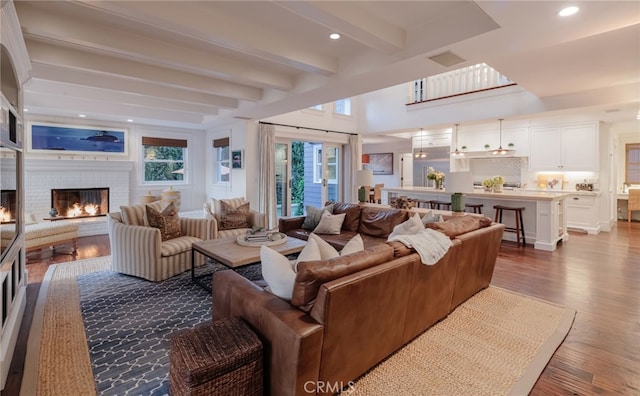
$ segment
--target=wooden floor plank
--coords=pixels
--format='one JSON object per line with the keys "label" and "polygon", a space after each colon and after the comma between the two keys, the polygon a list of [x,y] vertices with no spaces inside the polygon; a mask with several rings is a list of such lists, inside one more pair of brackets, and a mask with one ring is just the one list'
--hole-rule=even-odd
{"label": "wooden floor plank", "polygon": [[[640,222],[618,222],[611,232],[602,232],[597,235],[570,232],[570,238],[553,252],[535,250],[531,246],[519,247],[509,241],[502,243],[494,274],[492,284],[500,287],[576,309],[577,314],[571,330],[548,364],[532,391],[531,395],[586,395],[597,394],[640,395]],[[19,394],[28,331],[39,286],[50,264],[106,255],[110,254],[108,236],[78,238],[78,256],[56,255],[45,260],[33,259],[28,262],[29,280],[26,311],[4,394]]]}

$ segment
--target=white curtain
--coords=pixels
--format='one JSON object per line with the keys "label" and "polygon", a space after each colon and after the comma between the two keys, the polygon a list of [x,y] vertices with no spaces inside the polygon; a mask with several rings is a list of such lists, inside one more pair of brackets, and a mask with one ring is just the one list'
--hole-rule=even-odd
{"label": "white curtain", "polygon": [[360,135],[349,135],[349,143],[347,146],[348,157],[345,162],[345,170],[344,172],[345,186],[349,186],[347,191],[345,191],[345,202],[358,202],[358,197],[357,192],[358,186],[355,185],[355,175],[357,170],[361,169],[362,152],[361,145]]}
{"label": "white curtain", "polygon": [[270,229],[277,227],[276,189],[275,170],[275,126],[266,124],[259,123],[259,143],[258,145],[260,158],[259,165],[259,212],[266,214],[266,226]]}

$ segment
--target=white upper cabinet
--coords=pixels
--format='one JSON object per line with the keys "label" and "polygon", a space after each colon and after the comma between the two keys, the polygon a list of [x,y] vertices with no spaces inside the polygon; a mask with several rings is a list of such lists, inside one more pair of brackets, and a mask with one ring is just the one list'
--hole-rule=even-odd
{"label": "white upper cabinet", "polygon": [[597,150],[598,134],[598,123],[586,123],[561,126],[532,128],[530,136],[530,148],[529,169],[539,171],[598,171],[598,154]]}

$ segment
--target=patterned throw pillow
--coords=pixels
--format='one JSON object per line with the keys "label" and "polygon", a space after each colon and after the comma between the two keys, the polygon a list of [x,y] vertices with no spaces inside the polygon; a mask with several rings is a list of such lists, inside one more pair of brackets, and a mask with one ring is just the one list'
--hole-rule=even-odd
{"label": "patterned throw pillow", "polygon": [[220,201],[220,222],[218,228],[220,230],[227,230],[250,227],[250,203],[248,202],[236,207],[233,206],[224,201]]}
{"label": "patterned throw pillow", "polygon": [[321,219],[323,212],[326,211],[331,214],[333,213],[333,209],[334,205],[330,204],[323,208],[319,208],[309,205],[306,206],[306,216],[302,226],[302,228],[307,230],[312,231],[317,227]]}
{"label": "patterned throw pillow", "polygon": [[162,241],[177,238],[181,236],[180,223],[177,210],[172,202],[161,212],[149,205],[145,205],[146,212],[146,216],[150,226],[156,228],[160,229]]}

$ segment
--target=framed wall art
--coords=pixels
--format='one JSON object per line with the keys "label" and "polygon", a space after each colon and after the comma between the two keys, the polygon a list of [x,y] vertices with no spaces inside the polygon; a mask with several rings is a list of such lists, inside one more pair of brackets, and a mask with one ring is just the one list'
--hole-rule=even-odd
{"label": "framed wall art", "polygon": [[231,153],[232,169],[242,169],[244,165],[243,160],[244,155],[243,150],[232,150]]}
{"label": "framed wall art", "polygon": [[374,175],[393,175],[393,153],[373,153],[368,155],[369,163],[363,163],[363,169],[367,169],[372,170]]}
{"label": "framed wall art", "polygon": [[32,122],[28,125],[29,133],[29,143],[28,147],[30,151],[63,154],[90,154],[113,155],[127,155],[127,130],[115,128],[103,128]]}

